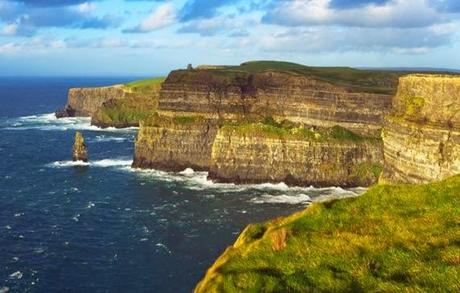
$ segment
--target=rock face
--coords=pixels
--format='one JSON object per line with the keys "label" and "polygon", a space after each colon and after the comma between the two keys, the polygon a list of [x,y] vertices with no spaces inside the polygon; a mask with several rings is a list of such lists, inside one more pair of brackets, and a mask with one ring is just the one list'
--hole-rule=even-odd
{"label": "rock face", "polygon": [[234,129],[224,127],[218,133],[212,148],[210,178],[219,182],[255,183],[272,182],[284,182],[290,185],[317,186],[315,187],[332,186],[352,187],[359,186],[368,186],[376,182],[381,171],[383,162],[383,155],[380,141],[374,140],[353,141],[349,140],[328,139],[324,141],[316,139],[287,138],[282,136],[268,137],[260,135],[256,132],[240,133]]}
{"label": "rock face", "polygon": [[76,132],[74,146],[73,144],[72,156],[72,160],[75,161],[80,161],[87,162],[88,160],[88,155],[87,148],[84,142],[84,138],[82,134],[80,132]]}
{"label": "rock face", "polygon": [[422,183],[441,180],[460,173],[460,76],[422,75],[410,75],[401,78],[398,92],[394,100],[395,111],[386,118],[383,134],[385,168],[382,179],[389,182]]}
{"label": "rock face", "polygon": [[124,98],[125,92],[122,85],[116,85],[108,87],[88,88],[73,88],[69,90],[68,96],[68,100],[66,106],[62,109],[57,111],[56,115],[58,118],[62,117],[87,116],[91,117],[104,103],[110,100]]}
{"label": "rock face", "polygon": [[201,117],[170,117],[157,115],[141,122],[140,128],[136,142],[133,167],[138,168],[152,168],[169,171],[181,171],[189,167],[198,170],[208,170],[210,165],[212,145],[218,129],[215,121]]}
{"label": "rock face", "polygon": [[[269,117],[278,122],[287,121],[298,126],[313,127],[325,130],[338,126],[351,130],[363,137],[379,137],[384,117],[390,110],[392,103],[392,90],[396,91],[396,82],[391,78],[381,80],[378,89],[365,86],[356,86],[346,82],[334,82],[294,71],[272,70],[263,70],[255,72],[241,72],[220,68],[172,71],[163,84],[159,95],[157,117],[142,121],[136,142],[133,167],[140,168],[152,168],[170,171],[181,171],[188,167],[209,171],[210,178],[216,181],[245,183],[262,182],[286,182],[293,185],[311,185],[366,186],[376,182],[382,163],[382,146],[378,140],[372,139],[353,141],[338,139],[311,139],[257,135],[243,135],[225,131],[225,126],[244,121],[254,124]],[[357,83],[366,85],[368,81],[364,78]],[[275,131],[287,131],[281,128]]]}
{"label": "rock face", "polygon": [[122,128],[134,126],[139,126],[139,121],[144,119],[156,111],[161,83],[163,79],[158,79],[144,80],[124,85],[116,85],[108,87],[90,88],[74,88],[69,90],[68,101],[65,107],[56,112],[57,118],[82,116],[85,117],[91,117],[91,124],[104,128],[109,127]]}
{"label": "rock face", "polygon": [[340,125],[361,134],[370,135],[379,135],[383,122],[384,115],[391,111],[392,93],[382,94],[340,85],[302,75],[269,70],[232,79],[220,76],[209,70],[186,71],[180,70],[171,73],[163,84],[159,100],[159,109],[165,111],[198,113],[208,117],[231,119],[239,119],[248,115],[257,116],[268,116],[316,126],[331,127],[335,125]]}

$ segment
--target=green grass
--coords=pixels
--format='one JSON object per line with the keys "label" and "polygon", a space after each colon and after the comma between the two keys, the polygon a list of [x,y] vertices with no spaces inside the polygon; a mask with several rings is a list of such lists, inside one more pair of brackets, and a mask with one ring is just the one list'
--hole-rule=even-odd
{"label": "green grass", "polygon": [[373,187],[360,197],[314,204],[302,212],[265,223],[248,226],[233,246],[227,249],[211,268],[197,288],[198,292],[458,292],[460,288],[460,193],[460,175],[442,182],[425,185],[382,185]]}
{"label": "green grass", "polygon": [[158,91],[160,86],[164,82],[165,78],[164,77],[160,77],[158,78],[154,78],[135,81],[125,84],[125,87],[129,90],[133,92],[141,92]]}
{"label": "green grass", "polygon": [[237,66],[228,66],[223,68],[207,70],[220,78],[227,77],[231,80],[241,76],[245,76],[262,72],[268,70],[272,70],[279,71],[296,75],[308,76],[316,79],[340,85],[352,89],[366,92],[391,94],[395,93],[399,77],[408,73],[399,71],[363,70],[347,67],[312,67],[294,63],[275,61],[254,61],[247,62]]}
{"label": "green grass", "polygon": [[326,141],[331,140],[356,142],[363,141],[379,141],[379,139],[363,137],[351,131],[340,126],[336,126],[326,129],[322,129],[308,128],[301,125],[297,125],[289,121],[276,122],[273,118],[269,117],[260,122],[243,122],[225,123],[222,127],[222,131],[225,132],[235,133],[244,136],[259,136],[278,139],[305,140],[316,141]]}

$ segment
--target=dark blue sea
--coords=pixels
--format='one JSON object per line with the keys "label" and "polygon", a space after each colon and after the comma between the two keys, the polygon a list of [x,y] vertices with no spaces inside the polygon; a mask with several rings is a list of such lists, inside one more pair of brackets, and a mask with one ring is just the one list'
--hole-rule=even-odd
{"label": "dark blue sea", "polygon": [[[134,141],[137,129],[116,130],[112,129],[102,130],[92,126],[88,118],[69,118],[57,120],[52,113],[65,104],[68,89],[72,87],[109,85],[128,81],[135,78],[0,78],[0,292],[190,292],[203,276],[206,270],[247,224],[289,214],[302,209],[312,200],[322,200],[330,197],[355,196],[363,189],[345,190],[338,188],[289,188],[284,183],[241,186],[229,184],[214,184],[206,179],[207,174],[187,169],[180,173],[169,173],[152,170],[144,171],[131,169]],[[70,160],[75,130],[83,131],[90,154],[90,164],[73,164]]]}

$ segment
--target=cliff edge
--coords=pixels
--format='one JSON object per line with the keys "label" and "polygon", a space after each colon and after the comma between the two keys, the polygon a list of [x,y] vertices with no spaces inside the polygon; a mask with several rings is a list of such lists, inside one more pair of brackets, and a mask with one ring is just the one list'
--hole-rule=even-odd
{"label": "cliff edge", "polygon": [[460,173],[460,75],[426,75],[418,74],[401,77],[397,94],[394,99],[394,111],[386,117],[384,129],[382,134],[384,146],[384,154],[385,166],[382,180],[388,182],[423,183],[437,181]]}
{"label": "cliff edge", "polygon": [[279,218],[265,223],[249,225],[240,235],[234,244],[225,251],[208,270],[204,278],[196,287],[195,292],[387,292],[415,291],[419,292],[456,292],[460,289],[458,281],[460,266],[458,240],[460,236],[458,226],[459,217],[458,204],[460,200],[460,176],[437,183],[416,186],[404,185],[382,185],[374,187],[360,197],[314,204],[305,210],[285,218]]}
{"label": "cliff edge", "polygon": [[120,128],[132,126],[139,126],[139,121],[144,119],[156,111],[158,103],[158,98],[163,78],[155,78],[153,79],[141,80],[125,84],[115,85],[106,87],[86,88],[73,88],[69,90],[67,103],[64,108],[57,111],[55,115],[59,118],[68,117],[91,117],[91,124],[101,127],[113,127]]}

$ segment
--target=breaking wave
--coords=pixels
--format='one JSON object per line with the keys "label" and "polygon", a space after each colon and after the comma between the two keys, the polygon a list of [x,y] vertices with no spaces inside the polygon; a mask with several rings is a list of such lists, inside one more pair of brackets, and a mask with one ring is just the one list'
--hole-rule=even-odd
{"label": "breaking wave", "polygon": [[81,167],[100,167],[104,168],[111,167],[127,167],[131,165],[132,164],[132,160],[122,159],[103,159],[101,160],[92,161],[88,162],[78,161],[77,162],[71,161],[57,161],[47,165],[48,167],[55,168]]}
{"label": "breaking wave", "polygon": [[91,124],[91,118],[87,117],[78,117],[56,118],[55,113],[50,113],[46,114],[32,115],[7,120],[4,129],[11,130],[33,130],[56,131],[79,130],[99,131],[110,132],[133,132],[138,130],[138,127],[133,127],[118,129],[113,127],[105,128],[100,128]]}

